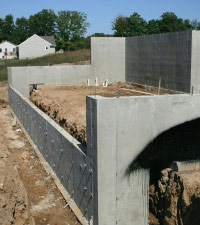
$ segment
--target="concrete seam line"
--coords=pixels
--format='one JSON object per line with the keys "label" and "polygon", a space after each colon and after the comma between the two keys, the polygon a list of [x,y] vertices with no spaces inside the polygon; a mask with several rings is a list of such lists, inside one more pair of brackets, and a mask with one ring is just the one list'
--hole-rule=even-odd
{"label": "concrete seam line", "polygon": [[25,129],[22,124],[16,116],[10,106],[8,106],[9,109],[13,117],[16,118],[17,122],[20,126],[29,142],[36,153],[42,165],[46,172],[50,174],[58,189],[67,203],[69,204],[69,206],[77,218],[79,222],[83,225],[87,225],[89,224],[86,218],[85,218],[80,210],[76,204],[62,184],[59,179],[56,175],[54,171],[53,171],[48,163],[44,158],[34,143]]}

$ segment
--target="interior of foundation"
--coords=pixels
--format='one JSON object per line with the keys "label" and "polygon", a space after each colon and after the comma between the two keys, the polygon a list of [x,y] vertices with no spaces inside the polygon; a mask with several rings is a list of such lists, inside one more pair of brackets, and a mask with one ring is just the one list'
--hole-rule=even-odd
{"label": "interior of foundation", "polygon": [[[188,171],[184,172],[180,172],[172,167],[174,161],[183,161],[200,159],[200,155],[198,151],[200,147],[200,120],[196,120],[194,121],[188,122],[173,128],[163,133],[149,144],[138,157],[129,167],[127,173],[131,173],[135,170],[141,168],[145,169],[150,168],[150,186],[149,190],[150,194],[149,199],[149,207],[150,211],[149,218],[149,224],[154,225],[173,224],[169,217],[178,223],[176,224],[181,224],[182,218],[177,212],[173,214],[169,209],[171,205],[178,208],[184,212],[179,203],[177,203],[183,196],[183,190],[181,189],[184,184],[181,180],[188,179]],[[91,95],[98,95],[106,97],[118,98],[128,96],[138,96],[178,94],[178,92],[140,85],[124,83],[120,82],[107,85],[105,88],[104,85],[92,86],[83,85],[75,86],[48,86],[30,87],[30,100],[44,112],[82,144],[87,147],[86,122],[86,96]],[[177,202],[173,204],[173,200],[168,196],[173,196],[175,193]],[[189,199],[198,205],[198,201]],[[192,193],[193,187],[189,185],[189,188]],[[194,210],[189,214],[193,216]],[[192,207],[188,206],[190,211]],[[171,189],[167,189],[169,186]]]}
{"label": "interior of foundation", "polygon": [[115,97],[136,96],[144,96],[170,94],[175,94],[176,92],[170,90],[166,90],[158,88],[140,85],[118,82],[119,83],[107,84],[109,85],[104,84],[96,86],[81,85],[77,86],[47,86],[39,85],[39,87],[35,87],[30,86],[30,100],[39,108],[53,119],[57,123],[62,127],[76,139],[85,146],[87,145],[86,126],[86,96],[91,95],[98,95],[106,97],[110,97],[117,98]]}

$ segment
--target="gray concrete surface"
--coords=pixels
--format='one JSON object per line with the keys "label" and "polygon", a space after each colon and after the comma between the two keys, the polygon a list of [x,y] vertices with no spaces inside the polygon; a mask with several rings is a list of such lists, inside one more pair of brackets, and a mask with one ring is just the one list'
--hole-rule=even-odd
{"label": "gray concrete surface", "polygon": [[100,81],[107,79],[111,82],[121,81],[124,82],[125,80],[125,38],[109,37],[110,38],[100,37],[92,37],[91,40],[91,62],[94,69],[94,76],[98,77]]}
{"label": "gray concrete surface", "polygon": [[200,93],[200,31],[192,31],[192,45],[191,50],[192,48],[192,54],[191,59],[192,57],[191,68],[191,87],[193,87],[193,92],[196,93]]}
{"label": "gray concrete surface", "polygon": [[128,167],[154,138],[158,137],[163,132],[175,126],[200,117],[200,95],[190,95],[186,94],[183,95],[147,96],[114,98],[92,97],[88,97],[87,102],[87,110],[91,114],[86,118],[93,121],[87,124],[92,131],[88,144],[92,146],[92,150],[94,153],[94,175],[93,186],[98,188],[94,193],[94,201],[99,203],[95,208],[94,217],[94,224],[103,224],[138,225],[148,224],[148,199],[149,177],[149,171],[144,169],[139,169],[128,176],[125,173]]}
{"label": "gray concrete surface", "polygon": [[159,83],[159,79],[161,78],[161,86],[164,88],[179,91],[186,92],[190,92],[191,72],[191,55],[192,35],[192,31],[186,31],[182,32],[177,32],[171,33],[150,35],[126,38],[126,81],[136,83],[140,83],[152,86],[158,87]]}

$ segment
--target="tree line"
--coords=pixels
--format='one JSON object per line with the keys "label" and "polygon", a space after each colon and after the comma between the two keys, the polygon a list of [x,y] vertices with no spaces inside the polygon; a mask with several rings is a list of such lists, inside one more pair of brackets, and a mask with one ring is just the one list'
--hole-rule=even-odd
{"label": "tree line", "polygon": [[85,38],[89,24],[87,21],[87,15],[83,12],[63,10],[56,13],[51,9],[44,9],[28,18],[23,17],[14,19],[13,15],[10,14],[5,16],[4,18],[0,18],[0,41],[7,40],[17,45],[25,40],[32,35],[36,34],[40,36],[51,35],[55,35],[56,41],[57,49],[72,50],[90,47],[90,37],[93,36],[101,37],[108,36],[114,36],[121,37],[136,36],[148,34],[155,34],[169,32],[181,31],[193,29],[200,30],[200,22],[196,20],[192,21],[186,19],[178,18],[173,12],[166,12],[161,15],[160,19],[154,19],[147,21],[141,17],[138,13],[135,12],[128,17],[121,16],[117,16],[112,23],[112,29],[114,33],[112,35],[101,33],[96,33]]}
{"label": "tree line", "polygon": [[141,17],[138,13],[134,12],[133,14],[128,17],[120,16],[117,17],[112,23],[112,29],[114,32],[114,36],[122,37],[146,35],[149,34],[155,34],[171,32],[190,30],[200,30],[200,22],[196,20],[191,21],[187,19],[178,18],[175,13],[171,12],[166,12],[161,15],[160,19],[154,19],[147,21]]}

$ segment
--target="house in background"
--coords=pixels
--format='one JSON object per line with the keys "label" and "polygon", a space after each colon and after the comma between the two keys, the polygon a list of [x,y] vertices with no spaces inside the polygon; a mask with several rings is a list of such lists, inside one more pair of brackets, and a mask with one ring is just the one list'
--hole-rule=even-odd
{"label": "house in background", "polygon": [[2,41],[4,42],[0,43],[0,59],[10,59],[17,58],[17,46],[12,43],[8,41]]}
{"label": "house in background", "polygon": [[39,57],[50,54],[54,54],[55,52],[56,43],[55,42],[54,36],[39,36],[35,34],[34,35],[30,37],[19,45],[18,46],[19,55],[19,59],[22,59]]}

